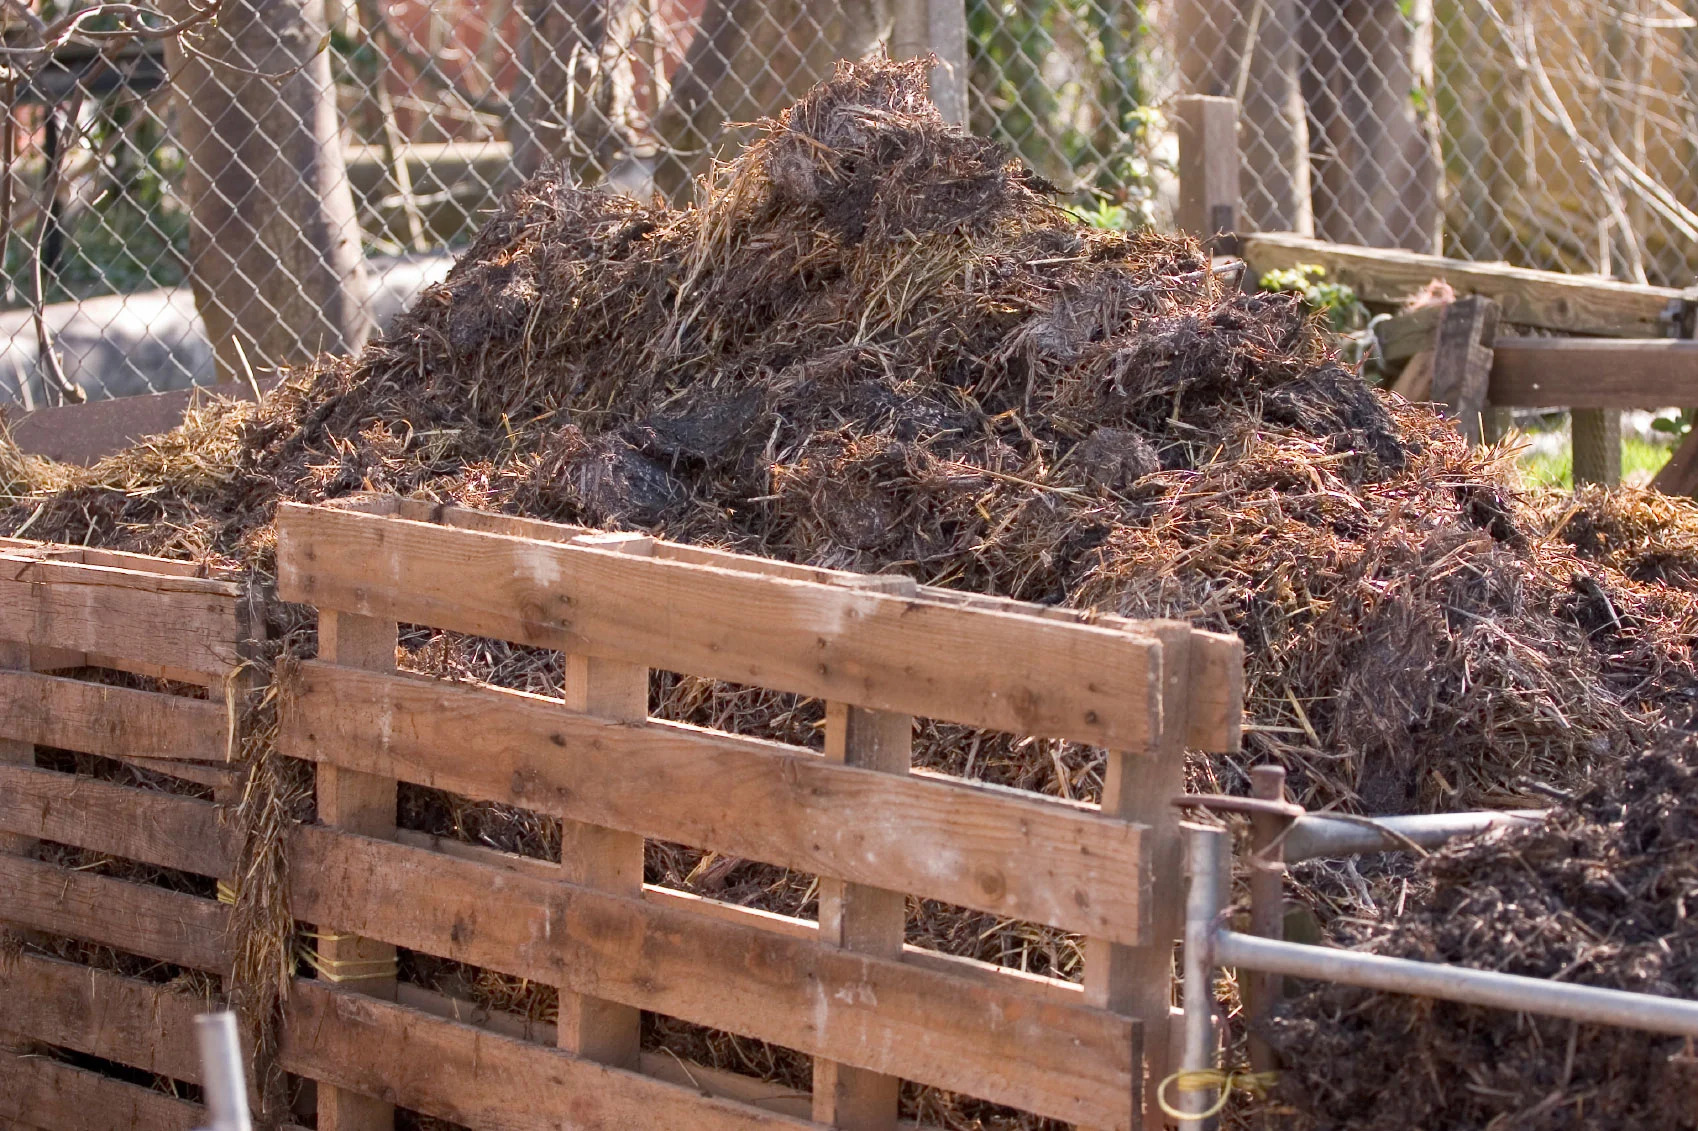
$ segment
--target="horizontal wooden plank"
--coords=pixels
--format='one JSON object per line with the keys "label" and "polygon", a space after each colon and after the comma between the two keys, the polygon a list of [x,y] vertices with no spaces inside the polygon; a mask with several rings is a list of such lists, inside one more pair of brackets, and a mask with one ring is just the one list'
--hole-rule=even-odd
{"label": "horizontal wooden plank", "polygon": [[215,804],[28,766],[0,765],[0,831],[79,847],[153,865],[209,876],[228,875],[231,856],[224,841],[234,830],[221,830]]}
{"label": "horizontal wooden plank", "polygon": [[180,670],[221,678],[241,662],[238,647],[245,635],[238,587],[228,582],[145,573],[140,571],[0,554],[0,639],[94,655],[122,654],[127,671]]}
{"label": "horizontal wooden plank", "polygon": [[[20,451],[70,463],[88,465],[127,447],[146,436],[164,432],[181,425],[190,406],[211,402],[216,395],[241,400],[254,400],[251,386],[233,382],[209,388],[190,388],[42,408],[18,416],[9,430]],[[268,387],[276,381],[269,377],[263,384]]]}
{"label": "horizontal wooden plank", "polygon": [[27,952],[0,966],[0,992],[7,1005],[0,1017],[0,1030],[187,1082],[199,1082],[201,1071],[192,1022],[196,1015],[223,1007],[203,997],[114,973]]}
{"label": "horizontal wooden plank", "polygon": [[800,1049],[804,1052],[1099,1128],[1129,1128],[1135,1022],[1098,1009],[1068,1006],[889,959],[867,957],[656,905],[316,826],[300,826],[289,837],[292,910],[307,921]]}
{"label": "horizontal wooden plank", "polygon": [[589,546],[565,545],[441,527],[397,518],[286,504],[279,508],[279,594],[286,600],[608,658],[866,706],[1025,734],[1065,738],[1132,751],[1147,751],[1160,730],[1160,644],[1155,639],[1095,627],[992,612],[974,612],[934,601],[628,555]]}
{"label": "horizontal wooden plank", "polygon": [[[1085,1000],[1081,984],[1039,975],[962,956],[905,944],[901,960],[952,977],[966,978],[1013,992],[1031,994],[1064,1005],[1077,1005]],[[812,940],[818,937],[818,922],[725,902],[668,887],[644,884],[644,899],[685,913],[702,915],[749,929],[769,931],[790,938]],[[397,830],[396,841],[544,879],[558,879],[558,866],[551,862],[411,830]]]}
{"label": "horizontal wooden plank", "polygon": [[1147,941],[1143,826],[1103,816],[1098,810],[1031,794],[934,776],[885,774],[830,762],[801,748],[673,723],[624,724],[566,710],[559,701],[514,691],[308,662],[284,715],[281,748],[286,754],[612,828],[927,897],[1137,945]]}
{"label": "horizontal wooden plank", "polygon": [[1669,327],[1662,316],[1683,293],[1675,289],[1628,284],[1608,279],[1461,261],[1407,251],[1336,244],[1288,233],[1254,233],[1242,235],[1242,254],[1255,278],[1274,270],[1310,264],[1326,267],[1330,281],[1348,284],[1362,300],[1381,303],[1402,303],[1435,279],[1446,280],[1459,295],[1480,294],[1498,301],[1504,323],[1600,336],[1657,338],[1668,335]]}
{"label": "horizontal wooden plank", "polygon": [[11,856],[0,856],[0,891],[7,894],[0,906],[0,920],[24,928],[73,937],[149,958],[216,973],[225,968],[224,934],[227,909],[216,901]]}
{"label": "horizontal wooden plank", "polygon": [[[1194,635],[1205,643],[1193,650],[1193,680],[1208,679],[1210,683],[1192,695],[1188,719],[1188,747],[1219,754],[1237,750],[1241,720],[1241,644],[1230,635],[1194,630]],[[335,501],[333,507],[464,529],[558,543],[596,532],[586,528],[383,495],[363,495]],[[1092,609],[1035,603],[920,584],[916,590],[921,597],[948,605],[1108,628],[1139,635],[1152,636],[1164,622],[1126,618]],[[709,547],[657,540],[652,550],[655,559],[833,585],[861,585],[868,575],[740,554]],[[1230,671],[1225,671],[1215,662],[1235,654],[1239,657]]]}
{"label": "horizontal wooden plank", "polygon": [[433,1116],[492,1131],[553,1131],[558,1127],[722,1131],[799,1131],[819,1125],[745,1105],[703,1096],[699,1092],[575,1058],[559,1050],[435,1016],[375,998],[330,988],[323,982],[296,980],[288,997],[278,1061],[288,1071],[394,1103]]}
{"label": "horizontal wooden plank", "polygon": [[[690,1089],[694,1093],[747,1104],[805,1121],[811,1119],[811,1094],[753,1077],[710,1067],[682,1058],[670,1051],[646,1050],[639,1053],[640,1074]],[[490,1009],[408,983],[400,983],[396,989],[397,1004],[530,1043],[554,1047],[557,1041],[556,1026],[551,1022],[531,1019],[517,1014]]]}
{"label": "horizontal wooden plank", "polygon": [[1648,409],[1698,404],[1698,340],[1629,340],[1507,337],[1499,335],[1494,344],[1488,399],[1493,406]]}
{"label": "horizontal wooden plank", "polygon": [[0,737],[109,757],[129,756],[224,763],[229,725],[225,703],[21,671],[0,671]]}
{"label": "horizontal wooden plank", "polygon": [[204,1107],[162,1093],[41,1056],[23,1056],[0,1050],[0,1121],[8,1126],[39,1127],[49,1131],[190,1131],[207,1123]]}

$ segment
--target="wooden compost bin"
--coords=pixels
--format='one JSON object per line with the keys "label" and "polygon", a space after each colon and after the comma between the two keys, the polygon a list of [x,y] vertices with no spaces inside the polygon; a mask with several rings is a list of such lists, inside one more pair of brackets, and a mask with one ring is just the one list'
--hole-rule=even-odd
{"label": "wooden compost bin", "polygon": [[[1171,952],[1182,908],[1179,841],[1170,799],[1183,788],[1182,749],[1227,750],[1237,744],[1242,668],[1238,641],[1171,622],[1128,622],[673,544],[386,499],[360,499],[338,507],[283,506],[279,515],[279,596],[320,610],[320,658],[305,664],[284,708],[281,751],[316,763],[319,824],[294,827],[287,840],[292,915],[313,927],[319,976],[295,978],[284,1008],[279,1059],[287,1071],[316,1081],[320,1131],[390,1127],[393,1104],[477,1128],[895,1128],[898,1081],[915,1080],[1097,1129],[1144,1126],[1150,1080],[1169,1070]],[[0,1030],[193,1083],[191,1016],[206,1003],[161,985],[28,955],[0,979]],[[0,829],[215,877],[231,866],[215,804],[37,769],[5,768]],[[13,857],[0,866],[0,918],[217,973],[225,963],[221,904]],[[1095,744],[1109,751],[1103,807],[910,770],[913,717]],[[198,1107],[52,1059],[0,1061],[0,1114],[44,1127],[192,1127]],[[907,894],[1076,931],[1090,939],[1082,987],[903,944]],[[826,753],[648,717],[650,668],[816,697],[826,702]],[[653,837],[820,876],[818,924],[642,883],[643,840]],[[513,642],[566,654],[565,700],[396,671],[397,622]],[[399,780],[540,811],[565,821],[563,864],[516,856],[395,827]],[[646,1010],[788,1046],[815,1058],[813,1096],[775,1095],[773,1085],[638,1050],[638,1017]],[[544,1029],[393,980],[395,946],[561,987],[560,1024]],[[0,588],[0,640],[58,626],[37,604],[50,586]],[[129,723],[66,734],[7,711],[1,732],[21,742],[100,746]],[[207,728],[198,755],[223,757],[224,703],[184,698]],[[115,600],[101,636],[110,651],[152,622]],[[208,580],[201,599],[229,601],[226,657],[239,655],[240,603],[233,585]]]}

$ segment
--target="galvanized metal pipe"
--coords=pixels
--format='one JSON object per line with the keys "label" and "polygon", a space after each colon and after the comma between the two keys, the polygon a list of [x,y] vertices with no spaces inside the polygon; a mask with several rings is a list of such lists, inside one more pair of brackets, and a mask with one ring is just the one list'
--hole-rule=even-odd
{"label": "galvanized metal pipe", "polygon": [[195,1023],[202,1069],[203,1092],[210,1123],[204,1131],[252,1131],[247,1101],[245,1074],[234,1012],[225,1011],[196,1016]]}
{"label": "galvanized metal pipe", "polygon": [[[1212,937],[1213,960],[1223,965],[1280,973],[1284,975],[1569,1019],[1576,1021],[1698,1038],[1698,1002],[1580,985],[1261,938],[1222,929]],[[1186,999],[1188,1025],[1191,997],[1188,980]],[[1186,950],[1188,976],[1191,944],[1188,933]]]}
{"label": "galvanized metal pipe", "polygon": [[[1185,824],[1188,884],[1183,959],[1183,1029],[1182,1072],[1201,1072],[1217,1068],[1214,1023],[1213,971],[1217,963],[1211,954],[1213,937],[1229,889],[1230,843],[1226,829]],[[1198,1114],[1211,1109],[1215,1100],[1214,1088],[1179,1091],[1174,1109]]]}
{"label": "galvanized metal pipe", "polygon": [[1545,810],[1516,810],[1386,817],[1369,819],[1347,820],[1319,815],[1306,815],[1296,819],[1284,840],[1284,858],[1288,863],[1308,859],[1398,850],[1412,843],[1423,848],[1439,847],[1456,838],[1483,832],[1500,825],[1542,819],[1545,815]]}

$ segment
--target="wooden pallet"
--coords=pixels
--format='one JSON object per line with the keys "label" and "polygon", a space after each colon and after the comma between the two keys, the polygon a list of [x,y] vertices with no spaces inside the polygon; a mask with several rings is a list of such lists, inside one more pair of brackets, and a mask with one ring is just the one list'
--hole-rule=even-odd
{"label": "wooden pallet", "polygon": [[[1182,787],[1182,748],[1231,749],[1238,741],[1242,664],[1238,641],[1175,624],[1093,616],[617,535],[379,498],[332,507],[285,506],[279,513],[279,596],[319,608],[321,645],[286,703],[281,749],[317,766],[319,824],[294,828],[287,843],[293,915],[314,926],[323,977],[296,979],[286,1002],[279,1059],[284,1070],[316,1082],[320,1131],[390,1127],[396,1105],[474,1127],[895,1128],[898,1082],[918,1081],[1094,1128],[1144,1127],[1150,1078],[1167,1070],[1171,949],[1180,908],[1179,846],[1169,798]],[[0,552],[32,574],[0,593],[0,635],[14,652],[221,685],[238,664],[245,630],[235,585],[17,544]],[[35,837],[208,877],[230,874],[234,846],[214,803],[31,766],[14,753],[0,770],[0,825],[14,854]],[[194,1084],[190,1019],[206,1002],[147,981],[28,953],[0,976],[8,1033]],[[16,927],[85,939],[182,967],[221,975],[226,961],[222,903],[15,856],[0,858],[0,908]],[[88,681],[30,672],[0,676],[0,701],[36,705],[50,679],[56,707],[4,712],[7,752],[37,743],[221,769],[229,718],[222,700],[127,689],[110,701]],[[907,750],[914,717],[1100,745],[1110,750],[1102,808],[911,770]],[[198,1107],[81,1066],[11,1054],[0,1060],[0,1116],[41,1126],[194,1126]],[[904,945],[903,912],[910,894],[1083,933],[1089,940],[1083,986]],[[811,696],[827,701],[825,752],[649,718],[646,695],[652,668]],[[820,877],[820,921],[784,917],[642,883],[647,837],[783,866]],[[564,700],[404,673],[395,669],[397,622],[559,650],[567,656]],[[519,857],[395,827],[399,781],[534,809],[565,822],[562,863]],[[637,1020],[644,1010],[785,1045],[815,1058],[811,1096],[637,1049]],[[394,981],[397,946],[561,987],[560,1023],[543,1027]],[[98,596],[58,583],[73,566]]]}

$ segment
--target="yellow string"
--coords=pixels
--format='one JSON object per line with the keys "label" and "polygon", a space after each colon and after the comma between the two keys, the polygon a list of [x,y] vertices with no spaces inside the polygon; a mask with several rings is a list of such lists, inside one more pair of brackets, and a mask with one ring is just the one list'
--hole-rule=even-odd
{"label": "yellow string", "polygon": [[[298,947],[298,954],[322,979],[336,983],[342,983],[393,978],[398,974],[397,961],[393,957],[369,959],[334,959],[326,957],[315,948],[308,946]],[[343,972],[347,970],[363,970],[363,972]],[[345,938],[354,936],[339,936]]]}
{"label": "yellow string", "polygon": [[[1224,1110],[1234,1090],[1244,1091],[1256,1098],[1263,1098],[1278,1080],[1276,1072],[1225,1072],[1218,1069],[1182,1070],[1167,1076],[1158,1086],[1157,1102],[1164,1115],[1181,1122],[1197,1122],[1214,1117]],[[1206,1111],[1199,1113],[1180,1112],[1171,1106],[1165,1096],[1171,1085],[1182,1093],[1219,1089],[1217,1101]]]}
{"label": "yellow string", "polygon": [[232,905],[236,903],[237,895],[234,887],[220,879],[217,883],[217,898],[220,903]]}

